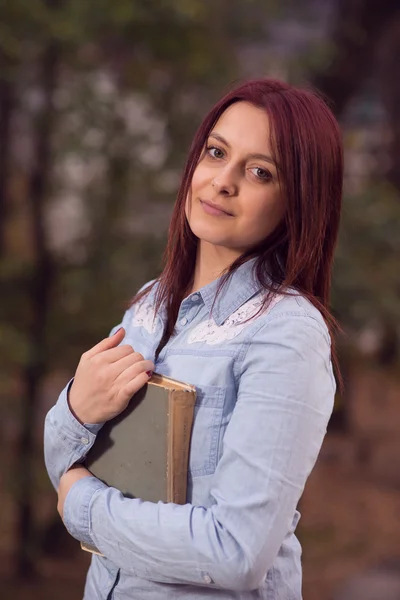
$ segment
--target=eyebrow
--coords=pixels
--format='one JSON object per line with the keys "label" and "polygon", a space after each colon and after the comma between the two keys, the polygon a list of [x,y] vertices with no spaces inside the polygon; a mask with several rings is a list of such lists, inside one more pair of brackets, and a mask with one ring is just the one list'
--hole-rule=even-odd
{"label": "eyebrow", "polygon": [[[277,165],[275,160],[271,157],[270,156],[259,153],[252,153],[248,155],[248,158],[258,159],[263,160],[270,163],[276,167],[277,169],[279,165]],[[225,138],[219,134],[215,132],[211,132],[208,137],[213,137],[218,140],[229,148],[232,148]]]}

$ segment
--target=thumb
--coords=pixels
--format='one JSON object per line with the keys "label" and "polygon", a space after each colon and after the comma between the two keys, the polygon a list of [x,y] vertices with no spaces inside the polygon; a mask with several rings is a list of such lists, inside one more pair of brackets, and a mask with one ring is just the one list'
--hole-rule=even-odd
{"label": "thumb", "polygon": [[125,329],[121,326],[114,334],[102,340],[88,351],[86,352],[86,356],[89,358],[104,351],[118,346],[125,336]]}

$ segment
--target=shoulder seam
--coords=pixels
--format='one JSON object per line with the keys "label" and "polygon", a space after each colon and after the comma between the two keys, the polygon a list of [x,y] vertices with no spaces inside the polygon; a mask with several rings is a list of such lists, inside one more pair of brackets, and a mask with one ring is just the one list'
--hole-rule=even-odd
{"label": "shoulder seam", "polygon": [[281,311],[278,313],[268,317],[264,322],[260,323],[259,327],[252,334],[242,352],[240,352],[238,357],[240,362],[243,362],[246,356],[252,342],[254,338],[259,332],[263,328],[269,325],[273,321],[277,319],[282,317],[289,316],[301,317],[306,319],[310,319],[316,323],[318,331],[323,335],[327,343],[331,346],[331,341],[328,330],[326,326],[325,322],[322,323],[317,319],[306,311],[292,311]]}

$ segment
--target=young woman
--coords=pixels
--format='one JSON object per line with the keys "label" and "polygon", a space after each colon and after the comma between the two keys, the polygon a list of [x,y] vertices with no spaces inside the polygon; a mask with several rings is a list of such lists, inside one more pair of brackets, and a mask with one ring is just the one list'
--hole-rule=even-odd
{"label": "young woman", "polygon": [[[72,386],[68,385],[46,418],[45,451],[47,469],[58,494],[58,509],[69,532],[77,539],[97,546],[106,557],[93,556],[85,587],[84,600],[225,599],[301,600],[301,547],[294,533],[300,516],[295,508],[319,452],[333,405],[335,386],[332,365],[331,337],[335,324],[328,307],[332,261],[338,231],[342,189],[342,146],[338,126],[328,107],[312,92],[300,90],[271,79],[249,81],[224,97],[208,114],[199,129],[190,150],[171,223],[164,271],[137,295],[118,328],[81,357]],[[124,498],[120,492],[103,484],[80,465],[94,441],[101,424],[120,413],[153,371],[196,385],[197,398],[190,453],[187,505],[177,505]]]}

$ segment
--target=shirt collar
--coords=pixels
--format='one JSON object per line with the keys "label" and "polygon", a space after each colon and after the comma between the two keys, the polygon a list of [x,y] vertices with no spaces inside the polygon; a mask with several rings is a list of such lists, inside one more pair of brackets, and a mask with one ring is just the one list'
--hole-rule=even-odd
{"label": "shirt collar", "polygon": [[261,287],[254,274],[255,257],[240,265],[237,269],[230,277],[221,290],[216,300],[215,297],[221,277],[205,286],[198,291],[202,298],[207,309],[211,312],[212,308],[212,317],[218,326],[222,325],[226,320],[230,316],[243,304],[259,291]]}

